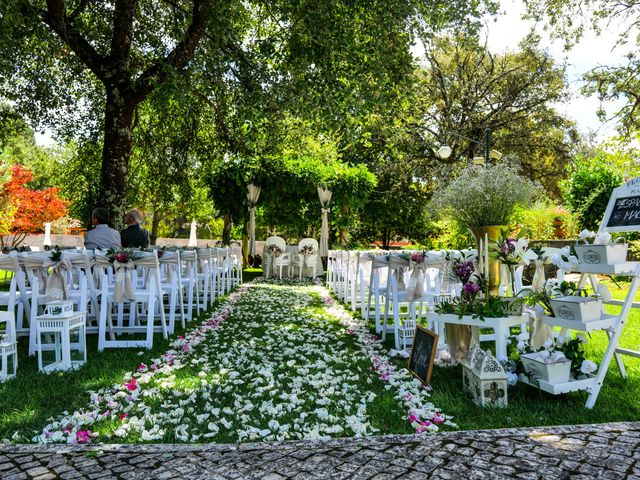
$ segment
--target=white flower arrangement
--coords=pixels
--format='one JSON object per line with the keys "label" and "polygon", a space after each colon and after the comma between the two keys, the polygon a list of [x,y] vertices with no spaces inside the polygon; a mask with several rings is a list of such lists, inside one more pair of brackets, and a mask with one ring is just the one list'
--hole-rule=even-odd
{"label": "white flower arrangement", "polygon": [[571,246],[566,246],[562,248],[561,253],[557,254],[553,254],[551,257],[551,262],[556,265],[560,269],[566,271],[571,271],[577,266],[579,262],[576,256],[571,254]]}
{"label": "white flower arrangement", "polygon": [[611,234],[608,232],[598,232],[598,233],[585,229],[580,232],[578,240],[588,244],[601,245],[611,244]]}

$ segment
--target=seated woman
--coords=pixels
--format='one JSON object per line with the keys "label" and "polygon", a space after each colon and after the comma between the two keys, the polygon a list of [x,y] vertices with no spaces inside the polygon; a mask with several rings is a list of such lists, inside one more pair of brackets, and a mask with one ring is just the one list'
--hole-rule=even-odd
{"label": "seated woman", "polygon": [[149,244],[149,232],[141,227],[140,225],[144,219],[142,212],[137,209],[133,209],[125,214],[124,221],[128,226],[121,233],[121,243],[124,248],[146,248]]}

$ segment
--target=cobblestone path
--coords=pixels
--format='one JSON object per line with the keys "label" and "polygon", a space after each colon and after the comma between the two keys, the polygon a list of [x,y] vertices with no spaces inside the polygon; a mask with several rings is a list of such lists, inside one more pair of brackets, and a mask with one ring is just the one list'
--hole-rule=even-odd
{"label": "cobblestone path", "polygon": [[57,478],[120,479],[266,479],[273,480],[296,479],[457,479],[499,479],[503,478],[546,479],[566,478],[575,479],[640,479],[640,422],[577,426],[454,432],[419,436],[392,436],[316,441],[230,445],[116,445],[72,446],[0,445],[0,480],[36,478],[41,480]]}

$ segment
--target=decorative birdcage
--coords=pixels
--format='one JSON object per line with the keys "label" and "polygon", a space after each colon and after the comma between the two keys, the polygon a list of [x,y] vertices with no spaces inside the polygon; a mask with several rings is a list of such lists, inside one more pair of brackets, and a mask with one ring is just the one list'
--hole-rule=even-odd
{"label": "decorative birdcage", "polygon": [[507,379],[507,375],[499,361],[488,350],[485,352],[477,345],[468,351],[462,362],[463,368],[463,387],[470,392],[475,403],[482,406],[487,406],[506,407],[508,403],[507,389],[508,385]]}

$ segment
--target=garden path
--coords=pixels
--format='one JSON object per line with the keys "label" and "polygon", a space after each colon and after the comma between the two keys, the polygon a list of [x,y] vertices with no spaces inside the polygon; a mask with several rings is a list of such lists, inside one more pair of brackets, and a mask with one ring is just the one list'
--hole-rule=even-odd
{"label": "garden path", "polygon": [[0,445],[0,476],[3,480],[68,478],[167,479],[177,478],[240,479],[300,480],[309,479],[456,479],[499,479],[503,478],[546,479],[564,478],[579,479],[640,479],[640,422],[568,426],[439,433],[424,435],[404,435],[328,440],[240,444],[236,445],[115,445],[70,446],[50,445]]}

